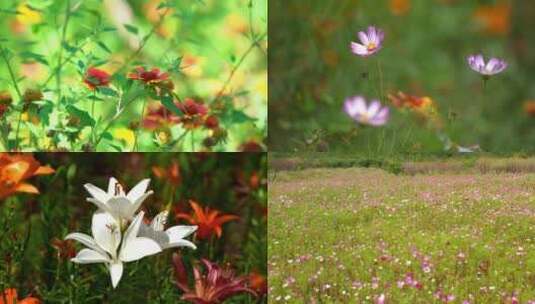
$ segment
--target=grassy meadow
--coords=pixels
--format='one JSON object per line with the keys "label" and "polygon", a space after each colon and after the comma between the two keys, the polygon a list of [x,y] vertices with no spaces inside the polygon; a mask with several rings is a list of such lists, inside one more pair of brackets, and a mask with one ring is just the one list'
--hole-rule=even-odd
{"label": "grassy meadow", "polygon": [[271,213],[268,228],[268,268],[270,280],[269,300],[276,303],[535,303],[535,172],[523,163],[524,170],[505,170],[508,160],[494,161],[487,160],[486,166],[466,166],[459,162],[425,162],[405,164],[404,171],[397,175],[378,168],[314,168],[299,170],[271,170],[268,206]]}

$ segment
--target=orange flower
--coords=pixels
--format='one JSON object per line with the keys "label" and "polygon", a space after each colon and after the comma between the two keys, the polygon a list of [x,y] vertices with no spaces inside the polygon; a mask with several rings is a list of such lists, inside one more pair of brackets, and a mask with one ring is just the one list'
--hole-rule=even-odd
{"label": "orange flower", "polygon": [[193,201],[190,201],[190,204],[194,212],[192,215],[183,213],[179,213],[175,215],[175,219],[183,219],[187,221],[193,225],[197,225],[198,227],[196,234],[199,239],[207,239],[211,237],[214,233],[219,239],[222,234],[222,225],[227,222],[240,219],[235,215],[226,214],[224,215],[220,215],[220,211],[206,207],[203,210],[199,204]]}
{"label": "orange flower", "polygon": [[39,304],[42,302],[38,299],[33,297],[27,297],[21,300],[18,300],[18,297],[17,290],[13,288],[8,288],[3,291],[3,295],[0,295],[0,304],[16,304],[14,303],[21,304]]}
{"label": "orange flower", "polygon": [[157,166],[152,167],[152,170],[155,176],[161,179],[165,179],[166,180],[175,187],[180,185],[181,183],[181,177],[180,168],[177,162],[174,161],[169,168],[165,168]]}
{"label": "orange flower", "polygon": [[261,296],[267,293],[267,282],[266,277],[255,271],[254,271],[249,274],[249,287],[256,292],[258,296]]}
{"label": "orange flower", "polygon": [[32,154],[16,154],[12,155],[5,153],[0,153],[0,199],[3,199],[17,192],[21,192],[38,194],[39,190],[33,185],[23,182],[27,179],[37,175],[48,175],[56,171],[48,166],[41,166],[39,162],[33,158]]}
{"label": "orange flower", "polygon": [[402,92],[398,92],[397,94],[389,94],[388,97],[392,103],[395,107],[400,108],[405,107],[414,109],[419,108],[423,108],[428,107],[433,105],[432,99],[428,97],[420,97],[406,94]]}
{"label": "orange flower", "polygon": [[409,0],[390,0],[389,7],[392,14],[400,16],[401,15],[405,15],[410,9],[411,5],[411,1]]}
{"label": "orange flower", "polygon": [[535,100],[529,100],[524,103],[524,112],[528,115],[532,117],[535,117]]}
{"label": "orange flower", "polygon": [[508,33],[510,29],[511,5],[504,2],[493,5],[482,5],[478,7],[474,13],[473,18],[482,26],[484,31],[489,34],[500,35],[504,35]]}

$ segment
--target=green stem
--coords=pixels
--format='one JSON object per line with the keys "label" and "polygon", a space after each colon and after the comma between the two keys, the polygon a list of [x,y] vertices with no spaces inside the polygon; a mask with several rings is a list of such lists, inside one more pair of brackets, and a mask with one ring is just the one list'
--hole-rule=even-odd
{"label": "green stem", "polygon": [[239,68],[243,63],[248,56],[257,45],[258,47],[258,43],[264,39],[264,37],[268,34],[263,34],[257,39],[252,42],[250,46],[241,57],[238,61],[238,62],[233,68],[229,76],[221,89],[217,94],[214,100],[215,101],[216,101],[221,97],[233,78],[235,74]]}
{"label": "green stem", "polygon": [[94,146],[96,152],[96,149],[98,145],[101,141],[104,135],[111,126],[121,115],[128,106],[136,100],[139,96],[140,95],[135,95],[132,99],[127,102],[124,107],[117,112],[113,117],[111,117],[108,123],[97,139]]}
{"label": "green stem", "polygon": [[[23,98],[20,90],[18,86],[16,78],[11,65],[3,47],[1,49],[1,55],[7,67],[13,84],[17,94],[19,98],[19,102],[22,102]],[[19,135],[22,116],[23,111],[20,108],[18,119],[16,131],[15,148],[15,150],[18,150],[19,146]]]}
{"label": "green stem", "polygon": [[195,152],[195,140],[194,133],[192,130],[190,135],[191,139],[191,146],[192,152]]}
{"label": "green stem", "polygon": [[56,71],[56,88],[58,99],[57,97],[58,103],[61,99],[61,73],[63,57],[63,53],[64,45],[66,42],[66,36],[68,25],[70,18],[71,14],[70,13],[70,0],[67,0],[67,2],[65,10],[66,18],[65,16],[65,21],[62,28],[62,34],[59,49],[59,53]]}
{"label": "green stem", "polygon": [[137,151],[138,149],[138,145],[139,129],[140,129],[143,122],[145,111],[147,103],[147,98],[145,98],[143,104],[141,114],[139,121],[139,125],[137,127],[136,125],[135,135],[135,139],[133,148],[133,152]]}
{"label": "green stem", "polygon": [[379,81],[379,93],[380,101],[383,102],[384,102],[384,89],[383,76],[381,63],[379,59],[377,59],[377,65]]}

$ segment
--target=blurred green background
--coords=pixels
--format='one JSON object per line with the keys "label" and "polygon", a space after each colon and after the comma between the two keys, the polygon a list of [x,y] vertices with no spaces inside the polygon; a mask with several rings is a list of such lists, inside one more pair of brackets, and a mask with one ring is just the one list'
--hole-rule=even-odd
{"label": "blurred green background", "polygon": [[[363,95],[369,99],[378,98],[377,61],[382,65],[385,95],[399,91],[419,96],[430,96],[437,105],[443,121],[445,131],[453,141],[463,146],[480,145],[482,150],[496,153],[535,152],[535,112],[534,108],[535,90],[533,83],[535,63],[535,34],[531,30],[535,24],[535,7],[530,0],[479,0],[467,1],[445,0],[396,0],[280,1],[272,0],[270,4],[269,34],[272,46],[269,53],[269,149],[276,151],[337,151],[386,155],[422,153],[436,154],[443,151],[443,145],[434,132],[425,127],[412,116],[392,108],[391,121],[383,128],[356,129],[355,124],[342,110],[343,99],[355,95]],[[481,77],[466,65],[466,56],[480,52],[488,56],[502,57],[510,64],[507,70],[491,79],[483,91]],[[353,55],[349,48],[350,41],[358,41],[356,34],[370,25],[376,25],[386,32],[383,49],[373,56],[364,58]],[[361,76],[368,71],[370,82]]]}

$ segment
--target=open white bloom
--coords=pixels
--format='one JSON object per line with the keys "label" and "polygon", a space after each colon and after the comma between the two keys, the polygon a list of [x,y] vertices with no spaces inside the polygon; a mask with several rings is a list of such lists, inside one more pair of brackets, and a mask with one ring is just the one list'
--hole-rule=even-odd
{"label": "open white bloom", "polygon": [[180,225],[171,227],[165,230],[164,227],[166,224],[168,215],[168,211],[163,211],[156,216],[152,221],[150,225],[142,224],[139,233],[139,237],[146,237],[152,239],[158,243],[162,249],[165,249],[175,247],[188,247],[196,250],[196,245],[184,238],[192,234],[197,230],[197,226],[186,226]]}
{"label": "open white bloom", "polygon": [[80,251],[75,258],[71,259],[72,262],[83,264],[100,263],[106,263],[110,272],[112,284],[114,288],[118,285],[123,273],[123,263],[135,261],[147,256],[161,252],[162,248],[157,242],[150,238],[144,237],[138,237],[138,235],[144,214],[144,212],[140,212],[133,220],[122,237],[120,228],[116,220],[109,213],[103,212],[98,212],[93,215],[92,222],[92,231],[93,237],[82,233],[71,233],[64,238],[78,241],[88,247]]}
{"label": "open white bloom", "polygon": [[120,225],[125,221],[131,220],[135,213],[146,198],[154,192],[152,190],[147,192],[147,188],[150,182],[150,179],[145,179],[140,182],[126,194],[125,193],[123,187],[119,184],[115,178],[111,177],[109,183],[107,192],[89,183],[84,185],[86,189],[92,196],[91,198],[87,198],[87,201],[94,203],[100,210],[107,212],[115,218]]}

